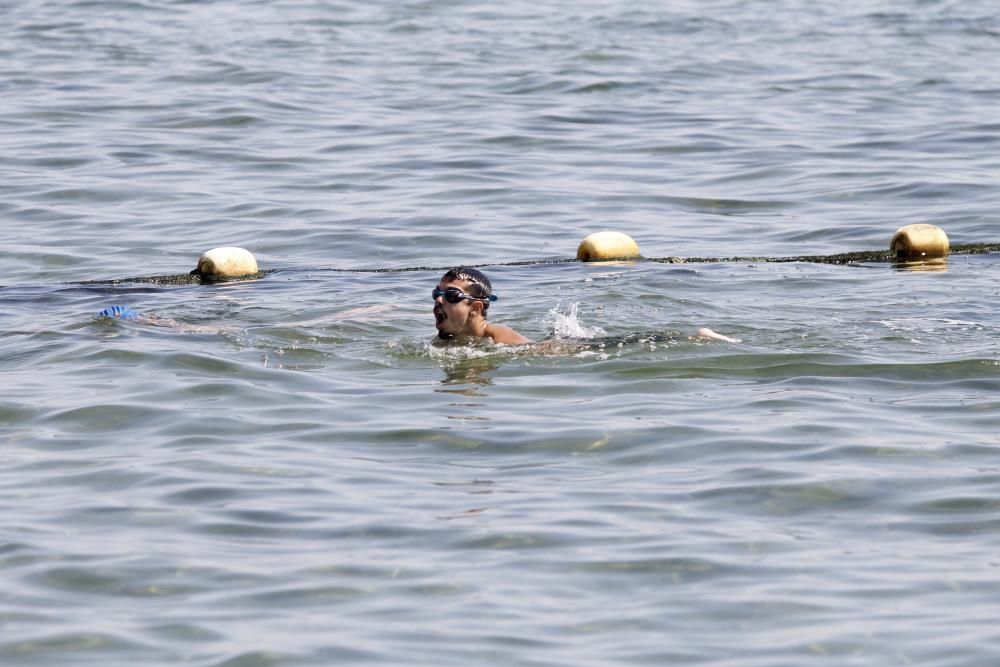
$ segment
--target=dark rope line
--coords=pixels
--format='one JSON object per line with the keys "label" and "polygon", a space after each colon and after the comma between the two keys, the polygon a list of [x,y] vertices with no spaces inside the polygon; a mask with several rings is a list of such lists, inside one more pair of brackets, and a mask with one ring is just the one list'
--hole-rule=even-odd
{"label": "dark rope line", "polygon": [[755,256],[741,256],[716,258],[696,257],[689,258],[679,257],[649,258],[648,261],[675,264],[712,263],[816,263],[842,265],[861,263],[877,263],[894,262],[895,258],[887,251],[857,251],[830,255],[810,255],[777,257]]}
{"label": "dark rope line", "polygon": [[[720,258],[684,258],[678,257],[648,258],[647,261],[682,264],[693,263],[815,263],[842,265],[860,263],[897,263],[897,258],[888,250],[860,251],[827,255],[809,255],[778,257],[757,257],[743,256]],[[1000,243],[978,243],[974,244],[959,244],[951,247],[949,255],[961,255],[984,254],[1000,251]]]}
{"label": "dark rope line", "polygon": [[[416,272],[435,272],[446,271],[457,266],[453,264],[448,266],[436,267],[422,266],[418,267],[356,268],[327,268],[319,270],[349,273],[393,273]],[[523,260],[482,264],[468,264],[465,266],[476,267],[522,266],[554,264],[576,263],[581,261],[575,258],[552,258],[547,259]]]}
{"label": "dark rope line", "polygon": [[[864,263],[894,263],[897,259],[887,250],[869,250],[826,255],[806,255],[779,257],[753,256],[718,257],[655,257],[632,259],[626,261],[643,261],[668,264],[730,263],[815,263],[841,265]],[[74,284],[91,285],[117,285],[129,283],[140,283],[162,285],[207,284],[257,279],[273,273],[292,271],[320,271],[344,273],[385,273],[440,272],[446,271],[455,265],[439,267],[428,266],[359,268],[322,268],[316,269],[286,268],[268,269],[252,275],[223,279],[207,279],[195,274],[166,275],[115,279],[103,279],[83,281]],[[952,246],[949,255],[970,255],[1000,252],[1000,242],[989,243],[957,244]],[[482,264],[474,265],[484,267],[521,266],[576,263],[582,262],[575,258],[551,258]]]}
{"label": "dark rope line", "polygon": [[114,279],[96,279],[76,282],[71,284],[86,285],[113,285],[136,283],[164,285],[207,284],[240,281],[259,279],[267,275],[281,271],[281,269],[267,269],[254,274],[233,278],[211,279],[204,278],[192,272],[183,274],[135,277]]}

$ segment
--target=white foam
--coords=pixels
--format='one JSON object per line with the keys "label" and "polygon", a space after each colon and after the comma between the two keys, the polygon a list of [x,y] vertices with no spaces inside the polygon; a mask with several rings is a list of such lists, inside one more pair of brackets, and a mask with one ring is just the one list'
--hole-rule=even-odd
{"label": "white foam", "polygon": [[552,333],[557,338],[582,339],[589,339],[607,335],[606,331],[597,326],[587,327],[578,318],[578,303],[574,303],[570,307],[568,312],[561,312],[561,304],[550,310],[549,314],[552,318]]}
{"label": "white foam", "polygon": [[459,345],[436,345],[429,342],[424,344],[422,351],[433,359],[440,361],[458,361],[470,359],[493,357],[503,352],[507,348],[490,343],[481,341],[477,344]]}

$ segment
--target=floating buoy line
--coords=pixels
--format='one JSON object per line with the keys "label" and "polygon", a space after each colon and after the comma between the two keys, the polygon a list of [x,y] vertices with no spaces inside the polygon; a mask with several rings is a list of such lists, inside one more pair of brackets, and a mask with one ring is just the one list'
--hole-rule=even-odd
{"label": "floating buoy line", "polygon": [[[901,228],[892,236],[888,250],[873,250],[821,255],[703,257],[643,257],[636,242],[626,234],[613,231],[598,232],[587,237],[579,244],[576,257],[487,263],[478,266],[498,267],[614,261],[649,262],[669,264],[730,263],[758,264],[763,263],[814,263],[840,265],[876,263],[890,263],[899,267],[920,270],[943,270],[948,256],[1000,253],[1000,242],[993,242],[951,245],[943,230],[931,224],[911,224]],[[116,285],[126,283],[140,283],[164,285],[195,284],[255,280],[273,273],[303,269],[260,269],[252,253],[244,248],[230,246],[211,249],[202,254],[195,269],[186,274],[91,280],[74,283],[92,285]],[[341,268],[322,268],[308,270],[348,273],[392,273],[446,271],[453,266],[413,266],[409,267]]]}

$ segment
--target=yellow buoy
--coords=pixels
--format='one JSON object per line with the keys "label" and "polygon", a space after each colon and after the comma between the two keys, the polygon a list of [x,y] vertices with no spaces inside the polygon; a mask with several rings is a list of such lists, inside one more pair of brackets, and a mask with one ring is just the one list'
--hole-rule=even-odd
{"label": "yellow buoy", "polygon": [[219,279],[243,277],[259,274],[259,269],[255,258],[248,250],[238,247],[220,247],[211,249],[202,254],[195,269],[191,273],[205,279]]}
{"label": "yellow buoy", "polygon": [[935,225],[919,223],[904,226],[895,232],[890,243],[890,251],[897,262],[910,262],[940,259],[946,257],[949,252],[949,241],[944,231]]}
{"label": "yellow buoy", "polygon": [[602,231],[587,236],[579,245],[577,251],[577,259],[585,262],[630,259],[637,259],[641,257],[637,243],[629,236],[620,232],[608,231]]}

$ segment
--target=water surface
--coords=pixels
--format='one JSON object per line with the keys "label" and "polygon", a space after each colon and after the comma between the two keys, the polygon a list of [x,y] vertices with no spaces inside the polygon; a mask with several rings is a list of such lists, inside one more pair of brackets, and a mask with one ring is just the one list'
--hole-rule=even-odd
{"label": "water surface", "polygon": [[[449,665],[964,666],[996,663],[1000,518],[998,257],[952,256],[944,272],[899,271],[886,265],[582,263],[506,265],[520,260],[569,258],[587,233],[612,228],[634,235],[646,257],[820,254],[885,248],[895,228],[914,221],[941,225],[955,244],[998,240],[998,18],[991,3],[905,0],[815,6],[793,2],[555,3],[170,1],[5,2],[0,39],[0,216],[0,362],[6,389],[0,401],[0,662],[6,665]],[[484,264],[500,298],[490,316],[535,339],[574,338],[582,347],[557,354],[479,346],[435,346],[429,291],[442,266]],[[167,285],[113,279],[187,273],[206,248],[244,245],[272,272],[257,282]],[[100,310],[125,303],[167,326],[98,319]],[[701,325],[740,339],[736,344],[691,338]],[[411,267],[407,272],[341,271]]]}

